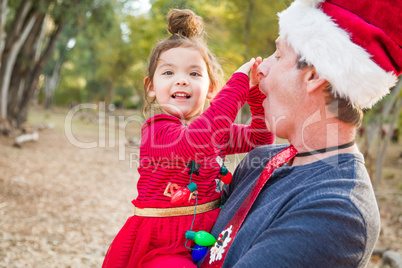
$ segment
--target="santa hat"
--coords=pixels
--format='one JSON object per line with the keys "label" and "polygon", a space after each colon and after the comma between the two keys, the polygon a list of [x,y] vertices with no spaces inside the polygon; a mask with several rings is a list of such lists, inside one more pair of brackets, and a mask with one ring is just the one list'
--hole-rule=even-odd
{"label": "santa hat", "polygon": [[399,0],[295,0],[287,9],[278,14],[279,18],[279,34],[285,37],[288,43],[302,59],[315,67],[319,75],[331,84],[335,95],[349,100],[352,105],[362,108],[371,108],[376,102],[389,93],[390,88],[394,86],[402,69],[402,23],[401,19],[402,5]]}

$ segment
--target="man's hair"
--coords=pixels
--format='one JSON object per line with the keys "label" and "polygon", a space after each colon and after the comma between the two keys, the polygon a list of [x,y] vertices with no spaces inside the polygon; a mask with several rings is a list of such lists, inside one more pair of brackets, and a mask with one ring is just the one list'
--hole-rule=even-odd
{"label": "man's hair", "polygon": [[[325,98],[326,105],[328,105],[330,111],[337,115],[334,117],[345,123],[354,124],[357,129],[361,125],[363,117],[363,113],[362,109],[356,106],[352,105],[348,99],[340,97],[334,94],[333,86],[328,82],[327,86],[325,90],[327,94]],[[308,67],[313,66],[300,57],[299,55],[296,62],[296,67],[301,70]]]}

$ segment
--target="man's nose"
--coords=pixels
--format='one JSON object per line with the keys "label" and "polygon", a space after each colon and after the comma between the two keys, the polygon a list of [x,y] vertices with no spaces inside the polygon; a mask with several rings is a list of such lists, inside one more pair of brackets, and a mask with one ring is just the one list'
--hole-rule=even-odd
{"label": "man's nose", "polygon": [[272,59],[272,55],[269,57],[264,59],[262,63],[258,66],[257,71],[257,75],[258,75],[260,79],[265,78],[269,73],[271,66]]}

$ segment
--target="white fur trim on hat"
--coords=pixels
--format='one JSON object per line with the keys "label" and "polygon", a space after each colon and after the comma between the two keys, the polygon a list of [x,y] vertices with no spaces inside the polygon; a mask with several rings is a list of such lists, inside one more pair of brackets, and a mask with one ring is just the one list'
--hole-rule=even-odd
{"label": "white fur trim on hat", "polygon": [[366,50],[352,42],[347,32],[342,29],[328,16],[320,9],[316,7],[324,0],[295,0],[290,7],[278,14],[279,20],[280,36],[284,37],[297,54],[301,56],[301,59],[314,66],[320,76],[325,79],[332,85],[335,96],[348,99],[352,104],[362,108],[371,108],[376,102],[389,93],[389,89],[396,84],[397,78],[392,72],[387,72],[371,60],[371,56]]}
{"label": "white fur trim on hat", "polygon": [[318,7],[319,5],[320,4],[326,0],[298,0],[300,3],[306,6],[313,7]]}

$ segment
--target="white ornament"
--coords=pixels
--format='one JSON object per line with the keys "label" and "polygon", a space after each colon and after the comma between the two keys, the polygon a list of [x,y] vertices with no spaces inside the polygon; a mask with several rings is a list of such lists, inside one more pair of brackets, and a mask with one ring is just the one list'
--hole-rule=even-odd
{"label": "white ornament", "polygon": [[225,249],[228,245],[231,240],[232,240],[231,236],[232,232],[232,224],[231,226],[221,232],[217,240],[213,246],[210,251],[210,259],[209,264],[217,260],[221,260],[225,251]]}

